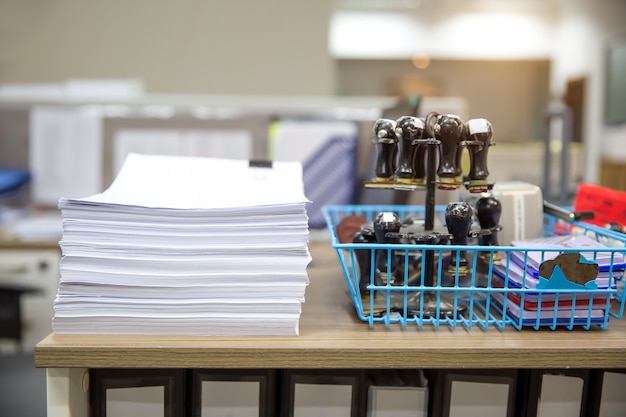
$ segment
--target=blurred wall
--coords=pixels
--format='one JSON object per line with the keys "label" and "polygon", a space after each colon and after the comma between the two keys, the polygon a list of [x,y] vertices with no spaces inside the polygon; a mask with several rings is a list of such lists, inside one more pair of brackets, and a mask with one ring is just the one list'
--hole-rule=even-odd
{"label": "blurred wall", "polygon": [[0,83],[61,82],[68,78],[143,78],[147,92],[227,94],[299,94],[328,95],[334,92],[333,62],[328,52],[327,39],[332,0],[266,0],[260,1],[238,0],[109,0],[105,1],[57,0],[40,1],[0,0]]}
{"label": "blurred wall", "polygon": [[[521,0],[420,0],[390,3],[422,4],[422,9],[365,12],[337,9],[342,0],[181,0],[173,2],[161,0],[108,1],[50,0],[0,0],[0,83],[57,83],[69,78],[143,78],[147,92],[280,95],[336,95],[345,80],[339,80],[340,60],[357,59],[385,60],[411,58],[415,52],[429,53],[434,60],[548,60],[550,67],[549,94],[562,95],[567,79],[586,78],[584,104],[585,181],[597,182],[600,162],[603,158],[626,160],[623,144],[626,129],[622,128],[609,132],[603,124],[604,57],[607,41],[625,33],[626,0]],[[506,12],[512,5],[518,9],[515,13]],[[355,4],[385,3],[351,1]],[[536,126],[530,134],[537,137]],[[480,116],[490,117],[490,110]]]}
{"label": "blurred wall", "polygon": [[[379,10],[360,6],[358,1],[338,0],[344,7],[334,14],[331,22],[330,47],[332,55],[339,59],[372,59],[387,60],[410,59],[416,54],[427,54],[433,61],[442,59],[479,60],[550,60],[549,94],[561,98],[569,80],[585,78],[582,139],[585,145],[585,181],[597,183],[601,159],[614,157],[615,153],[626,154],[616,142],[607,140],[608,132],[603,120],[604,77],[606,48],[609,42],[617,37],[626,35],[624,20],[626,13],[626,0],[526,0],[522,1],[488,0],[407,0],[403,3],[413,7]],[[616,133],[622,143],[626,136],[626,127]],[[495,99],[505,92],[494,90]]]}
{"label": "blurred wall", "polygon": [[343,59],[338,61],[339,94],[352,95],[397,95],[405,97],[412,95],[436,95],[461,97],[466,100],[469,106],[468,118],[488,118],[494,126],[494,139],[497,143],[508,142],[521,142],[526,143],[533,140],[541,140],[545,135],[545,129],[543,115],[549,100],[549,84],[550,64],[549,60],[432,60],[426,69],[416,69],[409,59],[401,60],[377,60]]}

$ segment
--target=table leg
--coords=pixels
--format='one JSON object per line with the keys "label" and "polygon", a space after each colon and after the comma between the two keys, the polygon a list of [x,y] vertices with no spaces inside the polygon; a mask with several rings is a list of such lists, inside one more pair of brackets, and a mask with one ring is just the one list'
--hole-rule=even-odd
{"label": "table leg", "polygon": [[47,417],[88,417],[89,413],[89,390],[88,369],[84,368],[48,368],[46,377],[47,383]]}

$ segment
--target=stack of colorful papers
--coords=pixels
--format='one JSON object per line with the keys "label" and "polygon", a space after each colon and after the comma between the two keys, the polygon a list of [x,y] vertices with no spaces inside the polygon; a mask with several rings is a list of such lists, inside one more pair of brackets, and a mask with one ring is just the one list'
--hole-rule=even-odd
{"label": "stack of colorful papers", "polygon": [[[509,252],[509,257],[494,264],[493,270],[492,287],[503,291],[493,291],[491,295],[496,304],[512,319],[524,325],[582,324],[603,322],[605,316],[604,311],[610,307],[611,297],[615,294],[616,283],[623,279],[626,264],[622,254],[586,236],[560,236],[511,242],[520,249]],[[597,264],[599,273],[590,282],[580,285],[570,281],[565,277],[541,277],[539,272],[541,264],[545,261],[555,259],[561,253],[579,253],[583,261]]]}

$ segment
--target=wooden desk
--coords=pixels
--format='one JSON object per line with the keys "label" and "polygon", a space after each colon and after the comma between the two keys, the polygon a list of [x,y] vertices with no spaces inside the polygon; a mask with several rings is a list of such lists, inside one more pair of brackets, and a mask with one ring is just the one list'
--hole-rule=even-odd
{"label": "wooden desk", "polygon": [[546,368],[626,368],[626,320],[611,320],[606,330],[533,330],[461,328],[451,329],[444,327],[438,329],[410,327],[403,329],[399,326],[387,329],[383,326],[370,329],[367,324],[357,319],[336,254],[328,242],[315,242],[310,245],[313,261],[309,269],[310,285],[307,289],[298,337],[203,337],[58,335],[52,334],[39,343],[35,350],[35,363],[37,367],[118,367],[123,368],[144,367],[285,368],[417,368],[421,367],[442,368]]}
{"label": "wooden desk", "polygon": [[49,240],[43,240],[29,241],[19,240],[10,236],[0,234],[0,250],[48,250],[50,249],[60,251],[59,241]]}
{"label": "wooden desk", "polygon": [[438,329],[412,327],[372,328],[357,319],[336,254],[328,242],[312,242],[310,248],[313,258],[309,271],[310,285],[307,289],[298,337],[199,337],[68,335],[50,334],[35,347],[35,366],[48,368],[49,399],[61,412],[48,415],[69,416],[70,406],[56,404],[55,394],[78,401],[79,410],[87,395],[81,390],[85,369],[94,368],[375,368],[626,368],[626,320],[611,320],[606,330],[534,330],[462,328],[453,329],[442,327]]}

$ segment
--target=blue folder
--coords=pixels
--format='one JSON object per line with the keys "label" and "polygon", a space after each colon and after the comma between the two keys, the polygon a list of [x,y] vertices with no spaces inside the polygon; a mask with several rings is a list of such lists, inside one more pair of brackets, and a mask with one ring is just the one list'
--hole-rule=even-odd
{"label": "blue folder", "polygon": [[13,193],[19,190],[30,181],[31,176],[27,170],[17,169],[0,168],[0,197],[4,197]]}

